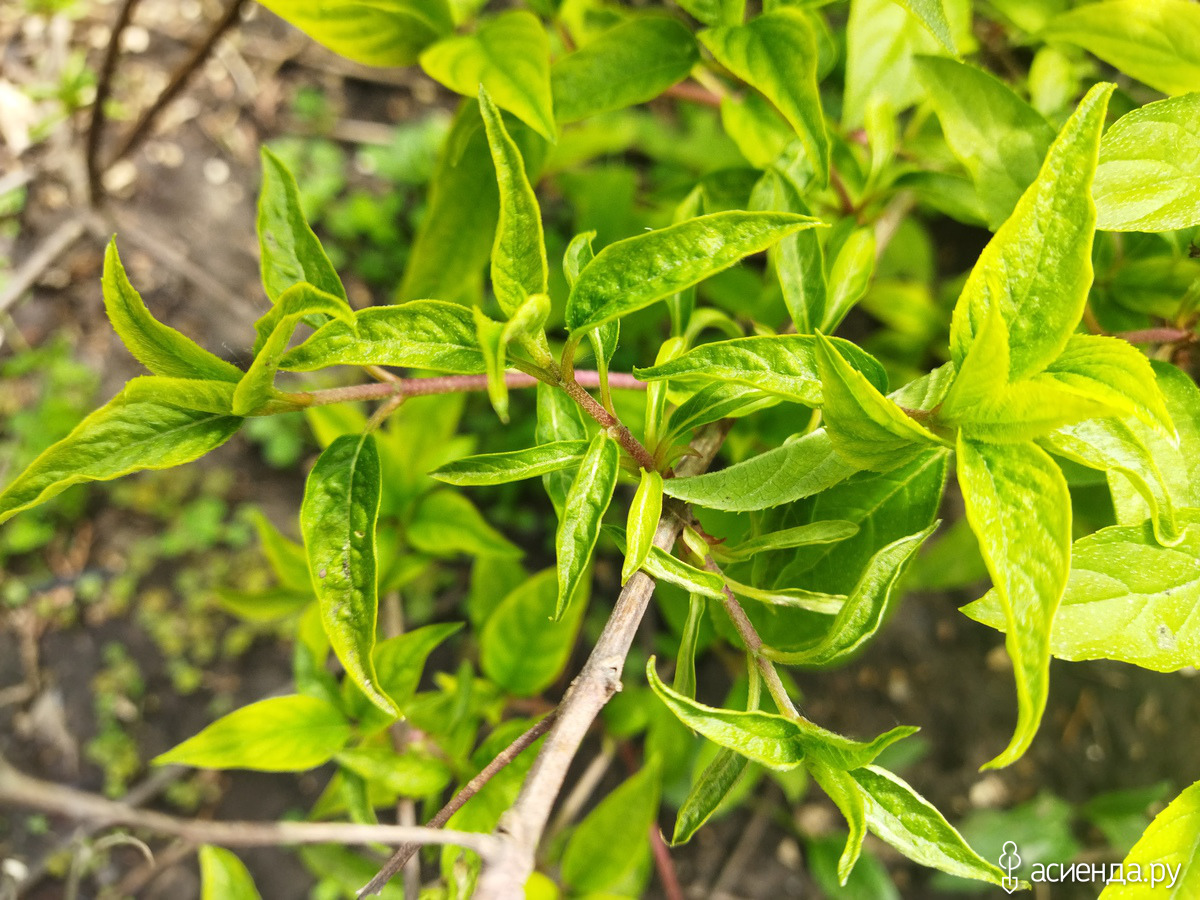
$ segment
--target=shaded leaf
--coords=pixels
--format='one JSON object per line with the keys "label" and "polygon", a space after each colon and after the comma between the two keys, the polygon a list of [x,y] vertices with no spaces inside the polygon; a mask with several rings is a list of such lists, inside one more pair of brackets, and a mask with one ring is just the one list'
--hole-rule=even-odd
{"label": "shaded leaf", "polygon": [[558,592],[555,616],[560,618],[573,600],[584,580],[599,533],[602,518],[611,500],[619,469],[619,453],[616,443],[602,430],[591,441],[567,494],[556,535],[556,552],[558,579]]}
{"label": "shaded leaf", "polygon": [[584,457],[588,442],[581,440],[568,441],[553,441],[522,450],[476,455],[449,462],[431,472],[429,476],[446,483],[457,485],[495,485],[530,478],[574,467]]}

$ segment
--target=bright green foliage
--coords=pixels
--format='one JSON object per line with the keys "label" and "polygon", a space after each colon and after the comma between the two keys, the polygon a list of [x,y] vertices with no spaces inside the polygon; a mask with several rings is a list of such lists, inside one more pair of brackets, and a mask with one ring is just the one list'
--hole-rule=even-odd
{"label": "bright green foliage", "polygon": [[1195,122],[1200,119],[1200,93],[1190,93],[1134,109],[1116,121],[1103,136],[1093,190],[1098,212],[1097,228],[1111,231],[1164,231],[1200,225],[1200,137],[1195,130]]}
{"label": "bright green foliage", "polygon": [[616,483],[619,463],[619,450],[614,442],[603,430],[592,439],[566,496],[555,540],[558,580],[558,590],[555,617],[560,619],[578,593],[588,571],[592,553],[599,535],[601,520],[611,500]]}
{"label": "bright green foliage", "polygon": [[576,465],[582,460],[587,448],[587,443],[583,441],[556,441],[521,450],[468,457],[448,463],[430,473],[432,477],[449,484],[460,485],[494,485],[533,477],[570,468]]}
{"label": "bright green foliage", "polygon": [[874,268],[876,256],[876,244],[873,228],[860,228],[852,232],[842,245],[833,261],[828,278],[829,288],[826,301],[827,305],[820,326],[821,330],[831,332],[837,328],[850,309],[862,299],[867,290]]}
{"label": "bright green foliage", "polygon": [[809,769],[813,778],[835,804],[845,819],[849,830],[844,848],[838,860],[837,873],[839,885],[845,886],[860,856],[867,831],[866,810],[863,792],[849,772],[810,761]]}
{"label": "bright green foliage", "polygon": [[1005,613],[1008,636],[1006,645],[1013,662],[1018,694],[1018,723],[1010,746],[988,766],[998,767],[1009,764],[1023,753],[1035,735],[1048,692],[1051,624],[1065,588],[1070,561],[1071,507],[1066,481],[1049,456],[1032,444],[998,444],[978,443],[959,438],[957,468],[968,520],[977,537]]}
{"label": "bright green foliage", "polygon": [[[1179,900],[1193,896],[1200,888],[1200,860],[1195,851],[1200,841],[1200,782],[1196,782],[1186,789],[1158,814],[1124,861],[1123,866],[1127,872],[1139,867],[1145,883],[1109,884],[1100,894],[1101,900]],[[1168,885],[1161,882],[1152,886],[1149,876],[1153,865],[1155,873],[1162,873],[1162,866],[1168,867],[1172,876]]]}
{"label": "bright green foliage", "polygon": [[408,530],[408,540],[418,549],[435,556],[451,556],[461,553],[485,557],[520,557],[522,551],[490,525],[474,505],[464,495],[448,490],[436,490],[423,497],[415,511]]}
{"label": "bright green foliage", "polygon": [[197,853],[200,866],[201,880],[201,900],[261,900],[261,897],[247,869],[235,854],[225,849],[205,844]]}
{"label": "bright green foliage", "polygon": [[673,19],[655,16],[627,20],[605,32],[579,49],[557,60],[551,70],[555,115],[560,123],[573,122],[648,101],[686,77],[699,56],[695,39],[687,28]]}
{"label": "bright green foliage", "polygon": [[1168,95],[1200,90],[1200,9],[1187,0],[1104,0],[1100,3],[1086,4],[1055,17],[1042,33],[1044,38],[1078,45],[1131,76]]}
{"label": "bright green foliage", "polygon": [[319,4],[303,0],[262,0],[265,6],[337,53],[364,64],[378,66],[410,65],[424,47],[452,29],[451,3],[446,0],[376,0],[372,3],[353,0],[323,0]]}
{"label": "bright green foliage", "polygon": [[481,85],[500,108],[508,111],[550,141],[555,138],[556,130],[550,82],[549,43],[545,31],[536,17],[528,11],[514,10],[482,22],[474,34],[449,36],[428,48],[420,56],[421,66],[429,76],[454,91],[468,97],[476,97]]}
{"label": "bright green foliage", "polygon": [[956,52],[955,44],[950,25],[942,0],[895,0],[902,6],[919,19],[927,29],[941,44],[945,49],[952,53]]}
{"label": "bright green foliage", "polygon": [[380,687],[373,662],[378,604],[376,577],[376,525],[381,493],[379,456],[372,436],[346,435],[338,438],[323,452],[308,477],[301,512],[301,527],[310,571],[326,631],[335,654],[363,693],[385,712],[398,716],[400,711]]}
{"label": "bright green foliage", "polygon": [[534,696],[542,692],[560,676],[573,648],[586,605],[586,597],[581,593],[563,612],[558,605],[558,581],[554,569],[547,569],[529,579],[511,591],[489,617],[481,636],[481,664],[484,672],[497,683],[518,696]]}
{"label": "bright green foliage", "polygon": [[737,561],[748,559],[762,552],[819,544],[829,544],[851,537],[860,530],[853,522],[838,520],[818,522],[772,532],[753,538],[731,547],[716,548],[716,552],[723,559]]}
{"label": "bright green foliage", "polygon": [[733,789],[745,771],[749,761],[746,756],[723,747],[695,781],[679,810],[671,840],[673,846],[684,844],[707,822]]}
{"label": "bright green foliage", "polygon": [[202,348],[184,335],[154,319],[137,292],[129,282],[118,254],[114,237],[106,248],[102,284],[106,312],[113,327],[131,353],[150,371],[160,376],[236,381],[243,376],[240,370]]}
{"label": "bright green foliage", "polygon": [[566,314],[567,324],[574,335],[628,314],[685,289],[730,266],[746,256],[761,251],[787,235],[821,224],[816,219],[795,214],[730,211],[699,217],[605,247],[580,273],[570,292]]}
{"label": "bright green foliage", "polygon": [[801,140],[814,170],[823,182],[828,176],[830,151],[817,84],[817,49],[815,35],[804,16],[785,8],[757,17],[747,24],[714,29],[700,33],[699,39],[721,64],[764,95],[786,119]]}
{"label": "bright green foliage", "polygon": [[[373,661],[379,690],[388,696],[402,712],[407,712],[413,700],[428,657],[438,646],[461,628],[461,623],[445,623],[425,626],[377,643],[373,652]],[[393,717],[376,706],[351,680],[343,683],[344,708],[366,729],[388,725],[393,721]]]}
{"label": "bright green foliage", "polygon": [[333,757],[351,737],[351,728],[338,709],[326,701],[307,696],[291,695],[256,702],[226,715],[171,750],[155,758],[155,764],[178,764],[215,769],[237,768],[264,771],[302,771],[321,765]]}
{"label": "bright green foliage", "polygon": [[398,756],[393,749],[381,747],[360,747],[341,751],[336,758],[343,770],[351,772],[373,784],[377,784],[400,797],[420,798],[444,790],[451,778],[450,772],[445,763],[435,759],[413,755]]}
{"label": "bright green foliage", "polygon": [[642,470],[640,480],[629,510],[626,532],[627,546],[621,574],[622,585],[643,565],[651,549],[654,536],[662,510],[663,488],[663,476],[656,471]]}

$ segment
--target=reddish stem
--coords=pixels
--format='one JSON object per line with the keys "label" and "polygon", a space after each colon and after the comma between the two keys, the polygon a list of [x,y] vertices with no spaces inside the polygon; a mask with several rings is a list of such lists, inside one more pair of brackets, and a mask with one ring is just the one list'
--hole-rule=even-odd
{"label": "reddish stem", "polygon": [[1117,336],[1131,343],[1157,343],[1161,344],[1189,342],[1195,339],[1195,333],[1189,330],[1170,327],[1158,327],[1120,333]]}

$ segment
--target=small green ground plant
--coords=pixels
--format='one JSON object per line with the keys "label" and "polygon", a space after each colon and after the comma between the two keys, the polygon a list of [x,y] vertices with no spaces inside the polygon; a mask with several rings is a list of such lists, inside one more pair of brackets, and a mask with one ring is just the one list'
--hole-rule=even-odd
{"label": "small green ground plant", "polygon": [[[258,226],[268,312],[256,323],[249,366],[239,368],[154,318],[126,277],[114,240],[104,258],[103,291],[111,324],[150,375],[139,377],[16,476],[0,496],[0,521],[37,506],[73,485],[189,463],[221,445],[253,418],[303,411],[323,448],[306,481],[296,541],[258,522],[276,585],[225,597],[231,609],[295,622],[295,691],[233,711],[156,760],[200,767],[298,771],[332,763],[336,773],[310,815],[368,823],[402,797],[424,802],[429,824],[413,841],[447,843],[430,897],[637,896],[646,886],[661,798],[679,807],[671,843],[683,844],[765,772],[794,800],[811,781],[843,812],[849,834],[834,853],[814,849],[832,892],[870,867],[860,856],[868,831],[922,865],[987,884],[1014,885],[887,763],[915,728],[850,738],[804,715],[787,670],[836,668],[858,655],[894,614],[916,556],[933,537],[952,473],[966,513],[950,547],[983,564],[993,588],[962,613],[1003,633],[1016,687],[1016,727],[985,768],[1013,765],[1034,741],[1047,701],[1051,660],[1114,660],[1168,673],[1200,664],[1196,573],[1200,568],[1200,394],[1188,370],[1200,291],[1195,239],[1200,210],[1200,6],[1183,0],[1068,2],[768,2],[750,13],[737,0],[688,0],[660,8],[550,0],[487,12],[479,2],[315,3],[273,0],[264,4],[336,51],[368,65],[412,66],[464,98],[447,131],[394,303],[355,309],[302,209],[300,187],[277,155],[264,150]],[[605,711],[611,735],[645,734],[643,764],[563,838],[542,840],[583,736],[622,683],[631,687]],[[1124,873],[1166,864],[1176,898],[1200,893],[1200,783],[1176,797],[1131,849]],[[475,506],[515,482],[540,479],[554,508],[552,566],[529,574],[520,549]],[[604,193],[626,176],[596,176],[597,161],[640,152],[657,168],[647,231],[605,219]],[[300,851],[335,892],[382,892],[416,847],[406,844],[382,867],[337,846]],[[449,618],[381,637],[381,598],[421,597],[406,620],[428,622],[454,556],[474,558],[473,582]],[[963,280],[933,284],[931,222],[946,219],[992,232]],[[206,846],[200,862],[208,896],[256,896],[245,869],[229,851]],[[746,661],[727,698],[697,690],[697,658],[714,647]],[[669,629],[640,673],[624,664],[657,584]],[[588,615],[604,623],[568,690],[531,718],[528,706],[560,682]],[[507,438],[465,436],[459,393],[484,390]],[[595,595],[593,563],[619,550],[620,596]],[[588,216],[543,215],[539,182],[560,186]],[[375,381],[319,388],[294,375],[355,366]],[[674,133],[638,107],[665,95],[690,106]],[[459,666],[421,679],[428,657],[457,641]],[[1002,45],[979,47],[973,17],[1003,33]],[[1104,898],[1152,896],[1132,875]],[[705,472],[728,436],[725,467]],[[711,743],[696,764],[691,734]]]}

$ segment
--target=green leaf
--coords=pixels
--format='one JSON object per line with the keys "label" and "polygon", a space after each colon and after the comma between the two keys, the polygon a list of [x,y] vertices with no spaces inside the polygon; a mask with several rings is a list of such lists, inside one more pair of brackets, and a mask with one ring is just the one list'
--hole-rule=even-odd
{"label": "green leaf", "polygon": [[735,751],[723,747],[699,775],[679,809],[671,842],[671,846],[679,846],[687,843],[694,835],[711,817],[736,785],[747,767],[748,759]]}
{"label": "green leaf", "polygon": [[[347,297],[341,281],[319,241],[309,225],[301,208],[299,190],[294,177],[281,160],[264,145],[261,150],[263,175],[258,204],[257,225],[261,257],[262,281],[268,297],[275,303],[288,288],[305,281],[324,293],[345,301]],[[259,341],[264,340],[269,330],[259,329]]]}
{"label": "green leaf", "polygon": [[[798,333],[811,334],[824,320],[828,289],[826,279],[823,249],[816,228],[799,231],[781,240],[770,251],[786,305]],[[801,190],[789,175],[777,170],[771,170],[764,174],[764,191],[771,191],[765,202],[766,208],[806,215],[811,213],[803,198]]]}
{"label": "green leaf", "polygon": [[1055,381],[1096,399],[1125,414],[1132,413],[1147,423],[1173,432],[1174,428],[1149,360],[1137,348],[1119,338],[1096,335],[1072,335],[1061,353],[1047,368],[1045,374]]}
{"label": "green leaf", "polygon": [[[810,406],[822,405],[821,381],[818,369],[817,337],[813,335],[787,334],[741,338],[704,344],[668,362],[647,368],[635,368],[634,373],[640,380],[655,381],[669,378],[694,383],[739,384]],[[838,337],[830,340],[843,359],[877,389],[886,391],[887,377],[878,361],[855,345]]]}
{"label": "green leaf", "polygon": [[561,617],[575,596],[584,580],[599,533],[602,518],[611,500],[619,469],[619,452],[616,443],[602,430],[591,441],[567,494],[556,534],[556,552],[558,579],[558,592],[555,617]]}
{"label": "green leaf", "polygon": [[451,90],[468,97],[476,97],[481,85],[500,107],[511,113],[547,139],[553,141],[556,135],[550,79],[550,48],[545,29],[534,14],[525,10],[516,10],[482,21],[474,34],[450,36],[427,48],[420,56],[420,63],[426,74]]}
{"label": "green leaf", "polygon": [[796,132],[821,183],[828,179],[830,150],[818,88],[816,38],[804,14],[784,8],[755,17],[748,24],[712,29],[699,33],[699,39],[721,65],[764,95],[784,117]]}
{"label": "green leaf", "polygon": [[275,395],[274,380],[281,359],[286,351],[296,326],[309,316],[332,317],[352,330],[355,326],[354,314],[345,300],[324,292],[302,281],[288,288],[278,296],[272,310],[259,320],[256,327],[266,325],[268,337],[257,347],[254,361],[238,383],[233,399],[234,414],[245,416],[263,408]]}
{"label": "green leaf", "polygon": [[731,561],[742,561],[764,552],[810,545],[836,543],[858,534],[859,526],[852,522],[841,520],[829,520],[775,531],[746,540],[732,547],[718,546],[713,551],[723,559]]}
{"label": "green leaf", "polygon": [[[586,447],[588,435],[583,419],[583,414],[577,403],[563,391],[544,382],[539,382],[536,387],[537,418],[535,436],[539,444],[554,443],[564,441],[583,441]],[[560,470],[543,475],[543,483],[561,520],[562,508],[574,476],[570,471]]]}
{"label": "green leaf", "polygon": [[744,19],[746,0],[676,0],[678,5],[699,21],[711,26],[726,24],[736,24]]}
{"label": "green leaf", "polygon": [[881,628],[898,593],[897,586],[903,574],[923,543],[936,528],[935,524],[923,531],[890,543],[875,554],[855,587],[822,638],[809,647],[797,651],[781,652],[764,647],[764,652],[771,658],[789,665],[828,667],[840,664],[857,652]]}
{"label": "green leaf", "polygon": [[619,318],[693,285],[801,229],[815,227],[822,223],[810,217],[786,213],[755,213],[735,210],[710,214],[620,241],[604,248],[580,274],[569,295],[565,320],[573,335],[579,335],[610,320]]}
{"label": "green leaf", "polygon": [[579,49],[558,59],[550,69],[555,114],[559,123],[568,123],[647,102],[686,77],[700,56],[690,29],[674,19],[651,15],[628,20],[604,32]]}
{"label": "green leaf", "polygon": [[509,400],[507,383],[505,379],[507,363],[507,344],[504,325],[489,318],[476,306],[471,312],[475,321],[478,344],[484,359],[488,398],[501,422],[507,424],[509,420],[508,413]]}
{"label": "green leaf", "polygon": [[555,682],[563,672],[575,644],[586,603],[582,597],[555,619],[558,589],[556,571],[548,569],[533,576],[511,591],[488,618],[480,638],[480,663],[484,674],[508,691],[519,696],[536,696]]}
{"label": "green leaf", "polygon": [[862,790],[849,772],[832,768],[814,760],[808,762],[809,773],[835,804],[846,820],[849,830],[846,842],[838,861],[837,870],[839,884],[845,886],[861,854],[863,842],[867,833],[866,806]]}
{"label": "green leaf", "polygon": [[242,377],[241,370],[209,352],[179,332],[155,320],[130,282],[118,254],[115,238],[106,247],[102,280],[105,309],[114,329],[135,358],[149,370],[158,375],[190,379],[208,379],[224,381],[236,381]]}
{"label": "green leaf", "polygon": [[446,483],[457,485],[494,485],[526,479],[570,468],[578,464],[586,452],[587,441],[556,441],[517,451],[475,455],[447,463],[431,472],[429,476]]}
{"label": "green leaf", "polygon": [[1200,92],[1148,104],[1121,117],[1106,132],[1102,141],[1093,190],[1097,211],[1097,228],[1109,231],[1161,232],[1200,225],[1200,137],[1193,125],[1200,118]]}
{"label": "green leaf", "polygon": [[582,821],[568,840],[562,859],[562,876],[565,883],[578,895],[615,890],[619,888],[642,867],[650,853],[649,832],[657,817],[661,787],[661,769],[657,760],[651,760],[600,802]]}
{"label": "green leaf", "polygon": [[668,495],[711,509],[735,511],[752,511],[787,503],[821,492],[860,470],[837,455],[825,430],[819,429],[796,440],[716,472],[703,475],[668,479],[664,484],[664,490]]}
{"label": "green leaf", "polygon": [[401,797],[420,798],[439,793],[447,787],[451,780],[451,773],[447,764],[434,758],[418,756],[411,753],[400,754],[390,747],[358,747],[344,750],[337,754],[336,759],[339,765],[367,781]]}
{"label": "green leaf", "polygon": [[547,290],[548,270],[540,207],[526,173],[523,157],[504,125],[500,112],[481,84],[479,91],[479,102],[499,186],[500,205],[498,226],[492,252],[491,273],[493,291],[502,310],[510,317],[532,294],[545,294]]}
{"label": "green leaf", "polygon": [[335,320],[321,327],[307,340],[280,358],[279,368],[288,371],[312,371],[335,365],[387,365],[427,369],[462,374],[482,374],[485,370],[485,361],[479,345],[472,311],[460,305],[432,300],[419,301],[393,306],[373,307],[355,312],[355,325]]}
{"label": "green leaf", "polygon": [[261,510],[255,509],[252,513],[252,519],[263,553],[280,584],[294,591],[308,593],[312,590],[311,578],[308,572],[307,559],[303,546],[283,535]]}
{"label": "green leaf", "polygon": [[873,228],[861,227],[853,231],[842,245],[833,261],[828,278],[830,287],[826,301],[827,305],[820,324],[821,330],[831,333],[839,326],[846,315],[866,294],[876,263],[876,242]]}
{"label": "green leaf", "polygon": [[959,438],[957,468],[968,520],[980,543],[980,548],[1003,607],[1008,628],[1007,649],[1013,664],[1018,696],[1018,722],[1010,745],[984,768],[998,768],[1012,763],[1022,755],[1037,731],[1048,693],[1051,624],[1066,585],[1070,561],[1071,503],[1065,478],[1047,454],[1033,444],[985,444]]}
{"label": "green leaf", "polygon": [[1020,197],[1036,177],[1055,135],[1045,118],[998,78],[974,66],[943,57],[919,56],[915,59],[917,73],[928,92],[941,124],[948,146],[972,176],[990,228],[995,229],[1011,214]]}
{"label": "green leaf", "polygon": [[854,769],[869,764],[889,745],[916,732],[916,728],[905,726],[895,728],[867,743],[858,742],[822,729],[806,720],[795,720],[766,712],[716,709],[685,697],[663,684],[656,674],[653,656],[647,664],[647,677],[652,689],[682,722],[708,739],[769,768],[785,771],[798,767],[809,755],[836,769]]}
{"label": "green leaf", "polygon": [[[128,387],[102,407],[89,415],[66,436],[43,452],[0,493],[0,523],[55,496],[74,484],[111,480],[140,470],[170,468],[195,460],[227,441],[237,430],[243,420],[229,414],[185,408],[171,403],[179,394],[155,400],[157,390],[151,389],[138,393]],[[194,382],[186,387],[189,392],[196,389],[207,395],[215,390],[229,390],[229,382]],[[147,384],[186,383],[183,379],[142,378],[130,383],[145,389]]]}
{"label": "green leaf", "polygon": [[961,836],[932,805],[897,776],[874,766],[854,769],[850,774],[863,793],[866,817],[870,830],[883,840],[919,864],[965,878],[1000,884],[1004,874],[998,867],[984,860],[969,847]]}
{"label": "green leaf", "polygon": [[663,478],[659,472],[651,470],[641,470],[639,484],[628,512],[626,533],[628,543],[621,573],[622,586],[642,566],[651,550],[654,537],[662,511],[663,489]]}
{"label": "green leaf", "polygon": [[[1108,527],[1078,540],[1072,550],[1070,576],[1050,634],[1050,652],[1056,657],[1070,660],[1115,659],[1156,671],[1169,672],[1200,664],[1200,628],[1192,614],[1200,598],[1200,512],[1190,510],[1182,514],[1183,536],[1174,547],[1161,546],[1149,525]],[[965,614],[998,630],[1009,631],[998,593],[994,591],[962,609]]]}
{"label": "green leaf", "polygon": [[817,334],[817,361],[823,389],[823,413],[830,439],[836,452],[853,465],[878,471],[886,471],[908,462],[922,451],[937,446],[940,439],[902,411],[896,403],[886,397],[861,373],[849,365],[828,339]]}
{"label": "green leaf", "polygon": [[1015,381],[1040,372],[1063,351],[1082,314],[1092,278],[1091,251],[1095,220],[1091,184],[1111,85],[1097,85],[1087,95],[1052,144],[1039,174],[1018,203],[1011,217],[1003,224],[985,248],[967,280],[954,311],[951,333],[951,349],[955,365],[961,365],[992,304],[997,304],[1007,326],[1011,356],[1011,379]]}
{"label": "green leaf", "polygon": [[336,439],[318,459],[307,479],[300,517],[305,548],[324,627],[334,651],[349,676],[375,705],[394,717],[401,712],[380,688],[373,661],[378,603],[376,576],[376,526],[381,494],[380,463],[372,435],[344,435]]}
{"label": "green leaf", "polygon": [[1056,16],[1039,36],[1044,40],[1070,43],[1081,47],[1128,75],[1166,94],[1177,94],[1200,90],[1200,8],[1187,0],[1106,0],[1106,2],[1086,4]]}
{"label": "green leaf", "polygon": [[596,236],[596,231],[589,231],[575,235],[569,244],[564,254],[563,261],[563,271],[569,287],[573,287],[581,272],[594,258],[592,243]]}
{"label": "green leaf", "polygon": [[894,0],[898,4],[906,9],[913,15],[918,18],[932,36],[936,38],[943,47],[952,54],[957,53],[950,25],[942,0]]}
{"label": "green leaf", "polygon": [[263,0],[263,5],[339,55],[366,65],[394,67],[411,65],[424,47],[453,28],[450,7],[446,0],[322,0],[318,4],[306,0]]}
{"label": "green leaf", "polygon": [[690,434],[694,429],[721,419],[743,416],[778,404],[783,399],[776,395],[767,394],[747,386],[733,383],[715,383],[704,386],[672,411],[668,419],[669,438],[673,439]]}
{"label": "green leaf", "polygon": [[473,504],[463,494],[447,489],[438,489],[422,498],[408,526],[407,537],[414,548],[438,557],[446,557],[464,553],[474,556],[515,558],[523,555],[521,550],[487,522]]}
{"label": "green leaf", "polygon": [[695,658],[701,630],[706,615],[707,599],[703,593],[690,591],[687,616],[682,631],[673,682],[673,689],[684,696],[694,698],[696,693],[696,681]]}
{"label": "green leaf", "polygon": [[236,855],[225,849],[209,845],[199,847],[198,856],[201,879],[201,900],[262,900],[260,895],[248,870]]}
{"label": "green leaf", "polygon": [[328,702],[310,696],[290,695],[260,701],[238,709],[217,720],[189,739],[153,760],[155,765],[178,764],[211,769],[233,768],[280,772],[312,769],[328,761],[343,747],[351,735],[351,727],[338,709]]}
{"label": "green leaf", "polygon": [[[1158,814],[1124,860],[1122,867],[1127,873],[1137,869],[1142,873],[1143,882],[1118,885],[1111,881],[1100,894],[1099,900],[1179,900],[1196,896],[1200,889],[1200,858],[1195,851],[1200,842],[1200,782],[1196,782],[1186,789]],[[1151,874],[1161,874],[1161,878],[1156,885],[1151,880]],[[1169,876],[1163,869],[1169,869]]]}
{"label": "green leaf", "polygon": [[[416,693],[427,659],[433,650],[462,627],[462,623],[441,623],[421,627],[377,643],[373,652],[373,659],[379,690],[388,696],[402,712],[406,712]],[[343,682],[344,705],[349,715],[359,720],[366,732],[392,724],[393,719],[390,714],[386,714],[362,693],[351,679]]]}
{"label": "green leaf", "polygon": [[664,550],[652,546],[644,562],[645,571],[653,578],[671,583],[687,591],[699,593],[707,597],[718,600],[724,600],[724,580],[717,574],[688,564]]}

